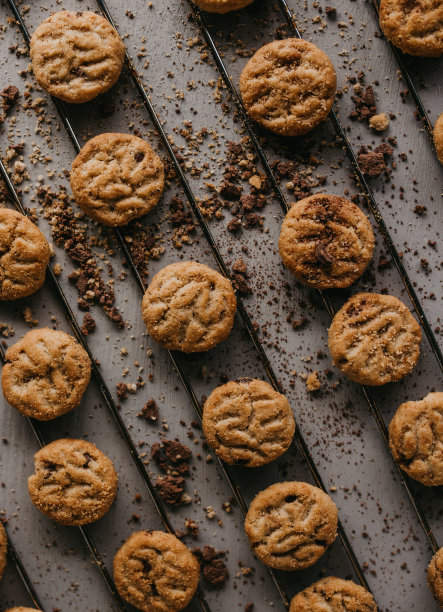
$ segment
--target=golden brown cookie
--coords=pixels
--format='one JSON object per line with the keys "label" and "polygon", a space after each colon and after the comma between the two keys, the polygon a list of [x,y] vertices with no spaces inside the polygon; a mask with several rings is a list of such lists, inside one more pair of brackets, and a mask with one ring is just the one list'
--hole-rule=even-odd
{"label": "golden brown cookie", "polygon": [[147,612],[173,612],[181,610],[189,604],[198,586],[200,567],[196,558],[180,540],[171,534],[159,531],[139,531],[132,534],[117,552],[114,558],[114,578],[117,589],[122,598],[138,609]]}
{"label": "golden brown cookie", "polygon": [[50,94],[67,102],[74,103],[82,103],[90,100],[110,89],[117,81],[121,72],[125,55],[125,47],[115,28],[104,17],[88,11],[80,12],[59,11],[53,14],[38,26],[31,38],[30,51],[34,75],[40,86]]}
{"label": "golden brown cookie", "polygon": [[443,54],[443,3],[439,0],[381,0],[379,14],[380,26],[384,34],[393,44],[404,52],[412,55],[426,57],[437,57]]}
{"label": "golden brown cookie", "polygon": [[371,259],[374,246],[374,237],[370,222],[364,213],[353,203],[342,197],[326,194],[317,194],[301,200],[292,205],[283,222],[279,240],[279,249],[283,262],[294,274],[298,280],[307,285],[319,289],[340,288],[347,287],[353,283],[361,276]]}
{"label": "golden brown cookie", "polygon": [[5,301],[14,300],[28,296],[40,289],[45,280],[46,269],[50,258],[50,249],[45,237],[41,231],[25,216],[13,210],[0,207],[0,299]]}
{"label": "golden brown cookie", "polygon": [[291,601],[289,612],[377,612],[378,608],[372,595],[363,587],[349,580],[333,577],[328,577],[318,581],[297,594]]}
{"label": "golden brown cookie", "polygon": [[188,353],[205,351],[211,349],[227,337],[232,329],[236,307],[236,298],[230,281],[214,270],[197,262],[187,261],[168,265],[157,273],[152,280],[143,298],[142,313],[148,332],[159,344],[171,350],[178,350]]}
{"label": "golden brown cookie", "polygon": [[294,136],[304,134],[311,130],[327,117],[332,107],[336,88],[336,74],[333,64],[327,55],[309,41],[292,38],[272,42],[260,48],[247,63],[240,76],[240,92],[248,114],[258,123],[275,133],[285,136]]}
{"label": "golden brown cookie", "polygon": [[195,4],[201,9],[208,12],[214,13],[223,14],[241,9],[251,4],[255,0],[194,0],[194,4]]}
{"label": "golden brown cookie", "polygon": [[442,546],[432,558],[428,566],[428,585],[440,607],[443,609],[443,548]]}
{"label": "golden brown cookie", "polygon": [[117,474],[111,460],[92,443],[81,439],[59,439],[43,447],[34,455],[35,473],[28,478],[28,489],[32,501],[41,512],[56,522],[66,525],[84,525],[98,520],[108,511],[114,500],[117,490]]}
{"label": "golden brown cookie", "polygon": [[393,296],[369,293],[359,293],[349,299],[334,317],[328,333],[329,348],[335,365],[352,380],[365,385],[378,386],[398,380],[409,374],[418,361],[420,349],[421,333],[420,327],[413,317],[410,311],[400,300]]}
{"label": "golden brown cookie", "polygon": [[5,571],[7,560],[7,536],[3,525],[0,520],[0,581]]}
{"label": "golden brown cookie", "polygon": [[411,401],[401,404],[397,410],[389,426],[389,443],[394,458],[401,468],[411,477],[428,486],[438,486],[443,485],[443,392],[430,393],[423,399],[419,401]]}
{"label": "golden brown cookie", "polygon": [[71,187],[76,201],[82,210],[94,219],[107,226],[124,226],[133,219],[145,215],[156,205],[162,194],[164,187],[164,167],[162,162],[147,142],[131,134],[105,133],[93,138],[86,143],[72,164],[70,179]]}
{"label": "golden brown cookie", "polygon": [[434,142],[438,160],[443,166],[443,112],[437,119],[434,128],[433,134],[434,138]]}
{"label": "golden brown cookie", "polygon": [[257,557],[265,564],[278,570],[300,570],[313,565],[324,553],[336,538],[338,519],[336,506],[330,497],[320,489],[305,482],[283,482],[272,485],[258,494],[251,503],[245,521],[245,529],[251,545]]}
{"label": "golden brown cookie", "polygon": [[249,467],[256,467],[269,463],[285,452],[290,445],[295,431],[295,424],[293,414],[286,397],[276,391],[266,381],[242,378],[227,383],[215,389],[205,402],[202,423],[204,434],[209,445],[223,461],[229,464],[239,464]]}
{"label": "golden brown cookie", "polygon": [[68,412],[78,406],[90,380],[91,362],[85,350],[74,338],[64,332],[44,328],[31,330],[5,352],[6,362],[2,370],[2,389],[7,402],[23,414],[44,421],[50,420]]}

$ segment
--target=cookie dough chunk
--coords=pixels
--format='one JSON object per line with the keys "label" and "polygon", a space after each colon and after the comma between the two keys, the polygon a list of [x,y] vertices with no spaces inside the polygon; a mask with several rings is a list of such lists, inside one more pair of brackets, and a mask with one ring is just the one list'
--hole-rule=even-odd
{"label": "cookie dough chunk", "polygon": [[194,2],[199,8],[208,12],[214,13],[223,14],[241,9],[251,4],[254,0],[195,0]]}
{"label": "cookie dough chunk", "polygon": [[428,486],[438,486],[443,485],[443,392],[435,392],[429,394],[423,399],[419,401],[411,401],[400,405],[389,426],[389,441],[391,450],[396,461],[402,469],[411,477]]}
{"label": "cookie dough chunk", "polygon": [[236,297],[230,281],[209,267],[192,261],[169,264],[155,275],[144,296],[142,306],[142,313],[149,334],[161,345],[171,350],[178,350],[188,353],[205,351],[211,349],[227,337],[232,328],[236,309]]}
{"label": "cookie dough chunk", "polygon": [[217,387],[205,402],[202,423],[207,442],[222,460],[229,464],[239,464],[249,467],[256,467],[269,463],[285,452],[291,444],[295,429],[295,423],[291,408],[285,396],[277,392],[265,381],[243,378]]}
{"label": "cookie dough chunk", "polygon": [[443,166],[443,113],[441,113],[437,120],[435,124],[433,133],[434,137],[434,142],[438,160]]}
{"label": "cookie dough chunk", "polygon": [[28,480],[28,489],[32,501],[41,512],[56,522],[66,525],[84,525],[98,520],[108,511],[114,500],[117,490],[117,474],[110,459],[99,450],[93,443],[80,439],[59,439],[45,446],[34,455],[35,472]]}
{"label": "cookie dough chunk", "polygon": [[184,544],[173,535],[159,531],[139,531],[132,534],[114,556],[114,579],[118,591],[123,598],[136,608],[145,612],[173,612],[181,610],[189,604],[198,586],[200,568],[197,560]]}
{"label": "cookie dough chunk", "polygon": [[317,194],[294,203],[286,216],[282,226],[279,241],[279,249],[283,262],[294,274],[299,281],[307,285],[318,289],[341,288],[348,287],[361,276],[371,259],[374,247],[374,237],[370,223],[367,217],[355,204],[344,198],[335,195]]}
{"label": "cookie dough chunk", "polygon": [[25,216],[15,211],[0,207],[0,300],[7,301],[14,300],[28,296],[36,292],[44,283],[46,270],[50,256],[49,246],[43,233]]}
{"label": "cookie dough chunk", "polygon": [[331,498],[319,488],[303,482],[283,482],[272,485],[258,494],[252,502],[248,511],[245,522],[245,529],[251,545],[258,558],[268,566],[281,570],[301,570],[314,564],[323,554],[336,538],[338,520],[337,509]]}
{"label": "cookie dough chunk", "polygon": [[428,574],[428,585],[440,607],[443,609],[443,547],[438,550],[429,563],[427,572]]}
{"label": "cookie dough chunk", "polygon": [[70,179],[71,186],[75,199],[82,210],[94,219],[107,226],[124,226],[133,219],[145,215],[156,205],[162,194],[164,187],[164,167],[162,162],[147,142],[131,134],[105,133],[93,138],[86,143],[72,164]]}
{"label": "cookie dough chunk", "polygon": [[330,58],[317,47],[308,41],[291,38],[272,42],[260,48],[245,66],[240,77],[240,92],[248,114],[259,124],[277,134],[284,136],[293,136],[306,134],[326,118],[332,108],[336,87],[336,73]]}
{"label": "cookie dough chunk", "polygon": [[408,308],[396,297],[380,294],[360,293],[350,298],[335,315],[329,330],[328,338],[329,348],[335,365],[353,381],[366,385],[377,386],[399,380],[411,372],[418,360],[420,350],[421,330]]}
{"label": "cookie dough chunk", "polygon": [[40,86],[50,94],[67,102],[74,103],[86,102],[107,91],[116,83],[122,70],[125,54],[125,47],[118,33],[104,17],[88,11],[80,12],[59,11],[53,14],[37,27],[31,39],[30,50],[33,72]]}
{"label": "cookie dough chunk", "polygon": [[5,530],[2,523],[0,521],[0,581],[2,577],[6,567],[7,559],[7,538]]}
{"label": "cookie dough chunk", "polygon": [[381,0],[379,15],[381,29],[387,38],[404,53],[424,57],[437,57],[443,54],[443,5],[441,0]]}
{"label": "cookie dough chunk", "polygon": [[7,402],[24,415],[43,421],[50,420],[68,412],[78,406],[90,380],[91,362],[85,350],[74,338],[64,332],[43,328],[30,331],[6,351],[6,362],[2,370],[2,389]]}
{"label": "cookie dough chunk", "polygon": [[365,588],[351,581],[333,577],[327,577],[319,581],[297,594],[291,601],[289,612],[377,612],[377,606],[373,597]]}

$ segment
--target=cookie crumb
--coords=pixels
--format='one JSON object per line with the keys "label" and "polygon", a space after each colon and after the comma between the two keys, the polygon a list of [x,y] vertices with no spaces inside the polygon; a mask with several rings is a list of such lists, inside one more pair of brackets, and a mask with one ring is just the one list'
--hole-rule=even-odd
{"label": "cookie crumb", "polygon": [[377,131],[382,131],[386,130],[389,124],[389,120],[386,114],[384,113],[380,113],[380,114],[372,116],[369,120],[369,124],[371,128],[375,129]]}

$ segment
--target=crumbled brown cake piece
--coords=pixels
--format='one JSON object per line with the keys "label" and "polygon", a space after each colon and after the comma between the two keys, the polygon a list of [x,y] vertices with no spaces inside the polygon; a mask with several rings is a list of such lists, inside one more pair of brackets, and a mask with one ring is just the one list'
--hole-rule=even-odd
{"label": "crumbled brown cake piece", "polygon": [[368,85],[361,95],[355,95],[351,97],[355,107],[354,111],[350,112],[349,119],[354,120],[363,121],[368,120],[376,114],[377,110],[374,92],[372,86]]}
{"label": "crumbled brown cake piece", "polygon": [[180,476],[172,476],[168,475],[163,477],[159,477],[156,483],[156,487],[161,498],[167,503],[173,506],[177,506],[181,504],[184,491],[185,479]]}
{"label": "crumbled brown cake piece", "polygon": [[159,415],[159,409],[157,404],[155,400],[152,398],[147,401],[147,402],[141,409],[141,411],[136,415],[143,417],[149,422],[157,422]]}
{"label": "crumbled brown cake piece", "polygon": [[123,400],[127,399],[128,389],[128,387],[126,383],[120,382],[116,385],[118,400]]}
{"label": "crumbled brown cake piece", "polygon": [[83,320],[83,324],[81,328],[81,332],[86,336],[93,332],[95,330],[96,324],[96,323],[92,316],[88,313],[86,313]]}
{"label": "crumbled brown cake piece", "polygon": [[204,546],[203,549],[195,548],[191,551],[197,558],[201,566],[204,579],[213,586],[221,586],[228,580],[228,569],[222,558],[226,553],[218,551],[211,546]]}

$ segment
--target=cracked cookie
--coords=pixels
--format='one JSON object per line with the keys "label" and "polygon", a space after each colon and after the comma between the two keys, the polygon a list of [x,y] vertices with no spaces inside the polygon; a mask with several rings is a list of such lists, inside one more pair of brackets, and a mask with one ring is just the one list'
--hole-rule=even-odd
{"label": "cracked cookie", "polygon": [[7,538],[5,530],[2,523],[0,521],[0,581],[5,571],[7,561]]}
{"label": "cracked cookie", "polygon": [[200,567],[196,558],[178,538],[171,534],[159,531],[139,531],[132,534],[125,542],[115,555],[113,567],[116,587],[121,597],[136,608],[145,612],[172,612],[181,610],[189,604],[198,586]]}
{"label": "cracked cookie", "polygon": [[420,350],[421,332],[420,327],[413,317],[409,309],[395,296],[367,293],[359,293],[349,299],[334,317],[328,333],[329,347],[334,364],[353,381],[365,385],[378,386],[398,380],[409,374],[418,361]]}
{"label": "cracked cookie", "polygon": [[303,482],[283,482],[272,485],[258,494],[251,503],[245,521],[245,529],[254,553],[265,564],[276,569],[289,571],[303,569],[311,566],[320,558],[336,538],[338,518],[336,505],[328,495],[318,488]]}
{"label": "cracked cookie", "polygon": [[222,460],[229,464],[239,464],[249,467],[256,467],[269,463],[285,452],[290,445],[295,431],[295,423],[291,408],[285,396],[279,393],[264,381],[245,378],[229,382],[214,389],[204,404],[202,424],[204,433],[208,443]]}
{"label": "cracked cookie", "polygon": [[381,0],[379,11],[380,26],[385,36],[397,47],[405,53],[423,57],[437,57],[443,54],[443,3],[439,0]]}
{"label": "cracked cookie", "polygon": [[342,197],[328,194],[317,194],[301,200],[292,205],[283,222],[279,240],[279,251],[284,264],[291,270],[299,281],[311,287],[319,289],[340,288],[348,287],[360,277],[371,260],[374,247],[374,237],[371,225],[365,214],[352,202]]}
{"label": "cracked cookie", "polygon": [[25,216],[13,210],[0,208],[0,300],[7,301],[14,300],[28,296],[40,289],[45,280],[46,269],[50,258],[50,249],[44,234]]}
{"label": "cracked cookie", "polygon": [[251,118],[264,127],[277,134],[284,136],[302,135],[310,131],[326,118],[331,110],[336,89],[336,74],[333,64],[327,55],[312,43],[304,40],[291,38],[272,42],[260,48],[247,63],[240,76],[240,93],[247,111]]}
{"label": "cracked cookie", "polygon": [[377,606],[373,597],[365,588],[349,580],[345,580],[334,577],[328,577],[318,581],[309,587],[298,593],[291,601],[289,612],[377,612]]}
{"label": "cracked cookie", "polygon": [[427,572],[428,576],[428,584],[430,589],[439,605],[443,610],[443,548],[442,546],[432,558],[428,566]]}
{"label": "cracked cookie", "polygon": [[28,488],[31,500],[40,511],[53,520],[64,525],[84,525],[98,520],[108,511],[116,496],[118,479],[112,461],[92,443],[81,439],[59,439],[43,447],[34,455],[35,473],[28,478]]}
{"label": "cracked cookie", "polygon": [[131,134],[105,133],[92,138],[85,144],[72,164],[70,179],[71,186],[76,202],[85,213],[105,226],[120,226],[128,224],[131,220],[147,214],[159,201],[164,189],[164,164],[146,141]]}
{"label": "cracked cookie", "polygon": [[195,4],[201,9],[208,12],[214,13],[223,14],[241,9],[251,4],[255,0],[194,0],[194,4]]}
{"label": "cracked cookie", "polygon": [[30,53],[34,75],[40,86],[50,94],[67,102],[74,103],[86,102],[107,91],[116,83],[122,70],[125,54],[125,46],[116,30],[104,17],[88,11],[80,12],[59,11],[53,14],[38,26],[31,38]]}
{"label": "cracked cookie", "polygon": [[4,395],[8,403],[24,415],[43,421],[51,420],[70,411],[78,406],[90,380],[91,362],[85,350],[73,337],[61,331],[44,328],[33,330],[27,333],[6,351],[1,381]]}
{"label": "cracked cookie", "polygon": [[443,166],[443,113],[441,113],[437,119],[434,128],[433,134],[435,147],[438,159]]}
{"label": "cracked cookie", "polygon": [[196,262],[187,261],[168,265],[157,273],[152,280],[143,298],[142,307],[143,318],[150,336],[161,345],[171,350],[179,350],[187,353],[207,351],[215,346],[227,337],[232,329],[236,307],[236,298],[231,282],[219,273],[204,265]]}
{"label": "cracked cookie", "polygon": [[429,393],[424,399],[417,401],[411,401],[401,404],[397,410],[389,426],[389,443],[394,458],[401,468],[411,477],[427,486],[443,486],[443,392]]}

